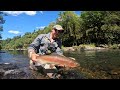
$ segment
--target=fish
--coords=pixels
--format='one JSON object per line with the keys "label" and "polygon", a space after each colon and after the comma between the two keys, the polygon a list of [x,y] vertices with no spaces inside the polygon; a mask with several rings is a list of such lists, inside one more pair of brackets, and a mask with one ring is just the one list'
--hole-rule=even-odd
{"label": "fish", "polygon": [[36,59],[37,63],[44,64],[52,64],[64,67],[70,68],[74,68],[80,66],[80,64],[75,60],[71,58],[64,56],[56,54],[51,54],[53,55],[43,55],[37,56],[37,61]]}

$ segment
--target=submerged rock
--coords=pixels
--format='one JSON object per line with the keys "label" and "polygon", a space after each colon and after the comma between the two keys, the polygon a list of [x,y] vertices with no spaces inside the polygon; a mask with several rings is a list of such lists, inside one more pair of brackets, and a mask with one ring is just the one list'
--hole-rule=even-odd
{"label": "submerged rock", "polygon": [[17,65],[10,63],[1,63],[0,65],[0,69],[6,70],[19,69],[17,66]]}
{"label": "submerged rock", "polygon": [[64,74],[61,75],[61,79],[85,79],[85,76],[81,73],[75,70],[68,70],[62,73]]}
{"label": "submerged rock", "polygon": [[26,77],[27,77],[25,72],[20,70],[9,70],[8,72],[7,70],[4,74],[4,77],[1,79],[26,79]]}
{"label": "submerged rock", "polygon": [[0,79],[23,79],[27,77],[27,76],[26,72],[25,72],[17,67],[15,64],[7,63],[3,63],[1,64],[0,65]]}
{"label": "submerged rock", "polygon": [[[2,63],[4,64],[0,64],[0,79],[51,79],[45,75],[47,74],[44,74],[38,70],[37,71],[31,70],[30,71],[28,67],[19,68],[16,64],[8,63]],[[57,67],[58,71],[55,71],[53,75],[54,75],[53,78],[54,79],[84,79],[84,76],[82,74],[75,70],[69,70],[59,69],[59,67]]]}
{"label": "submerged rock", "polygon": [[59,66],[54,66],[57,68],[53,69],[49,69],[51,68],[45,69],[45,68],[41,66],[37,66],[38,71],[37,69],[37,71],[43,75],[45,76],[43,77],[47,77],[47,75],[49,79],[85,79],[85,76],[81,73],[79,72],[75,69],[67,69],[63,67]]}

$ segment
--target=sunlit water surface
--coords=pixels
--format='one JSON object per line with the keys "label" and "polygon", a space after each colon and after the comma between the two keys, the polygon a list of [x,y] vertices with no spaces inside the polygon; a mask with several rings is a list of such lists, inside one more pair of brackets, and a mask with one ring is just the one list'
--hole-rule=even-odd
{"label": "sunlit water surface", "polygon": [[[80,63],[80,67],[76,70],[79,71],[81,73],[83,73],[87,78],[104,79],[120,79],[120,50],[100,50],[102,51],[98,50],[100,51],[81,51],[69,52],[71,51],[67,52],[64,52],[64,55],[68,57],[73,57],[77,60],[76,61]],[[0,53],[0,63],[15,63],[19,66],[17,67],[28,67],[29,65],[29,59],[27,53],[27,51],[5,51],[5,53]]]}

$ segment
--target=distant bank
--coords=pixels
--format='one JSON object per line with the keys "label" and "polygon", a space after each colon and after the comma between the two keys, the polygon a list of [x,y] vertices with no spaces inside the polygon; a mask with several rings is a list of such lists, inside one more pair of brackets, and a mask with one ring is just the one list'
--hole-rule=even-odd
{"label": "distant bank", "polygon": [[[62,47],[62,50],[65,51],[84,51],[97,50],[101,50],[114,49],[120,49],[120,44],[108,45],[99,45],[99,47],[97,47],[93,44],[87,44],[89,45],[83,44],[82,45],[69,47]],[[25,49],[20,48],[18,49],[6,49],[8,50],[28,50],[24,48]],[[5,50],[5,49],[1,49],[4,50]],[[1,52],[2,52],[2,51],[1,50]]]}

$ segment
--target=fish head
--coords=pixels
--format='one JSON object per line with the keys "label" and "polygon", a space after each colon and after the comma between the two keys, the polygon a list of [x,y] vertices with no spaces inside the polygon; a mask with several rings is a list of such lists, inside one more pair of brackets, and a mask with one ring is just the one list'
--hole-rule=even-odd
{"label": "fish head", "polygon": [[73,65],[70,66],[74,68],[75,67],[79,67],[81,65],[79,63],[75,62],[74,61]]}

